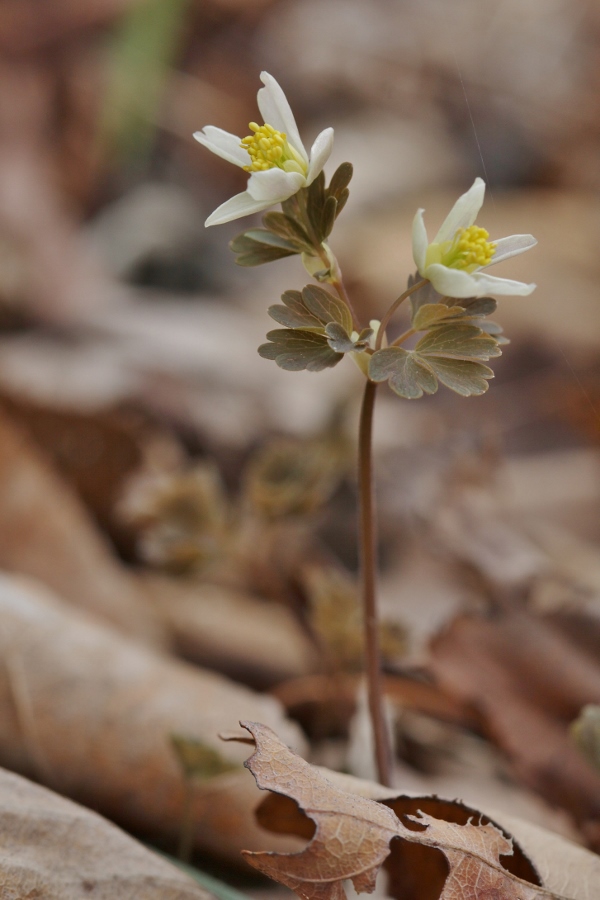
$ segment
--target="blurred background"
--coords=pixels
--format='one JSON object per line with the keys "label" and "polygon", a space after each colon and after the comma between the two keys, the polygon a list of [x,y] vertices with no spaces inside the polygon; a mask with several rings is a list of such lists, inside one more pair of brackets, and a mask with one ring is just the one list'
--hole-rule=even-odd
{"label": "blurred background", "polygon": [[[201,148],[191,135],[209,123],[244,137],[255,118],[260,70],[270,71],[286,92],[307,145],[327,125],[336,129],[328,176],[346,159],[356,168],[349,200],[331,241],[363,321],[382,315],[413,271],[410,228],[415,209],[424,206],[431,235],[477,175],[489,185],[480,221],[494,237],[532,232],[539,247],[499,267],[496,273],[539,285],[531,298],[502,298],[496,317],[510,339],[487,395],[466,400],[444,390],[417,403],[380,391],[376,424],[381,522],[382,598],[388,631],[387,669],[396,706],[399,755],[407,787],[484,796],[558,829],[600,848],[600,778],[573,747],[567,727],[587,702],[600,702],[600,254],[600,6],[592,0],[253,0],[0,0],[0,395],[2,442],[22,449],[0,454],[0,566],[36,578],[74,600],[73,570],[87,538],[109,547],[110,566],[171,578],[170,587],[147,583],[177,654],[276,694],[313,740],[314,759],[368,776],[374,774],[357,738],[345,757],[355,706],[355,684],[332,709],[330,690],[307,676],[360,669],[360,621],[338,611],[356,609],[354,441],[362,376],[348,361],[321,374],[284,372],[255,353],[272,324],[265,311],[286,288],[301,288],[309,279],[294,258],[255,269],[237,269],[227,243],[253,219],[205,229],[204,220],[223,200],[244,189],[246,174]],[[257,631],[255,652],[229,634],[225,618],[207,639],[188,603],[172,601],[173,583],[200,595],[208,584],[253,595],[247,619],[257,623],[262,603],[284,609],[293,652],[262,644],[273,620]],[[126,630],[144,631],[139,614],[98,595],[107,572],[80,564],[78,579],[96,581],[88,606]],[[84,533],[69,511],[75,501],[91,532]],[[14,500],[16,478],[38,486]],[[52,473],[52,484],[36,480],[37,465]]]}

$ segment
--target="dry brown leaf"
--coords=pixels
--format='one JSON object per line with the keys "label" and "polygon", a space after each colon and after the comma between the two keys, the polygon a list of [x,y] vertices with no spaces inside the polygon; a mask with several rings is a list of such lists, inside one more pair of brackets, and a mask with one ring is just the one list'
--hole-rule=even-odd
{"label": "dry brown leaf", "polygon": [[[304,742],[297,726],[285,719],[276,699],[255,693],[216,674],[164,657],[113,631],[71,607],[61,604],[40,586],[0,574],[0,764],[34,778],[139,833],[153,833],[175,838],[179,831],[184,800],[184,780],[169,738],[176,732],[197,739],[239,765],[245,756],[241,748],[225,747],[218,739],[218,732],[249,711],[266,719],[299,748]],[[212,778],[194,792],[193,807],[196,846],[234,859],[249,835],[255,847],[269,846],[258,840],[255,826],[248,827],[258,791],[238,790],[239,772]]]}
{"label": "dry brown leaf", "polygon": [[79,900],[86,895],[101,900],[209,900],[211,895],[180,871],[148,850],[95,813],[5,770],[0,770],[0,892],[3,900]]}
{"label": "dry brown leaf", "polygon": [[[251,864],[269,876],[291,888],[304,900],[339,900],[344,897],[342,882],[349,878],[357,891],[373,892],[378,870],[391,852],[390,840],[397,837],[426,850],[421,860],[424,887],[417,895],[414,891],[408,896],[428,900],[438,897],[442,900],[561,900],[565,897],[585,897],[583,893],[562,894],[518,876],[504,867],[500,857],[512,857],[515,851],[512,839],[490,821],[475,823],[471,819],[463,823],[438,818],[423,809],[428,798],[404,817],[405,825],[390,808],[365,797],[338,788],[320,772],[284,746],[271,729],[257,723],[241,722],[254,738],[256,750],[246,763],[260,788],[282,794],[295,802],[282,829],[312,838],[302,853],[288,855],[261,852],[244,854]],[[431,893],[440,885],[431,880],[429,866],[431,859],[425,848],[441,851],[446,861],[446,875],[441,892]],[[600,876],[600,860],[581,850],[588,858],[588,876]],[[305,824],[298,827],[298,806],[315,825],[304,819]],[[420,871],[412,874],[418,889]],[[529,876],[535,878],[535,869],[529,864]]]}
{"label": "dry brown leaf", "polygon": [[155,644],[166,645],[167,637],[145,596],[133,579],[115,559],[95,528],[84,507],[21,431],[6,416],[0,415],[0,568],[35,577],[57,592],[62,598],[90,611],[129,634]]}
{"label": "dry brown leaf", "polygon": [[[293,719],[300,722],[309,735],[320,737],[347,733],[350,721],[356,711],[358,690],[361,683],[360,676],[345,674],[328,675],[314,674],[283,682],[272,689],[271,693],[279,699]],[[437,686],[398,674],[384,676],[384,693],[394,706],[401,710],[415,710],[442,721],[453,723],[461,727],[477,729],[479,723],[476,714],[466,705],[456,701]]]}
{"label": "dry brown leaf", "polygon": [[264,688],[315,670],[318,661],[315,649],[290,610],[283,606],[229,587],[171,578],[152,574],[143,576],[143,584],[173,635],[176,651],[184,658],[254,686]]}
{"label": "dry brown leaf", "polygon": [[551,624],[522,611],[506,610],[492,619],[473,616],[461,616],[433,642],[430,667],[444,690],[480,712],[484,729],[509,758],[516,774],[521,780],[550,801],[568,810],[580,824],[595,831],[600,823],[600,776],[577,750],[568,733],[568,726],[586,703],[600,702],[600,666]]}

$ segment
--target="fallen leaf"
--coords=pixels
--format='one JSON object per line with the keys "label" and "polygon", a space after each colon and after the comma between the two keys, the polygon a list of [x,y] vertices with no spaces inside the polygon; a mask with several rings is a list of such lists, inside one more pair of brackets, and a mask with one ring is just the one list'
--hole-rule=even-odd
{"label": "fallen leaf", "polygon": [[19,776],[0,769],[0,871],[1,893],[3,900],[79,900],[86,895],[98,900],[135,900],[142,897],[146,900],[210,900],[211,894],[178,869],[144,847],[97,814]]}
{"label": "fallen leaf", "polygon": [[[258,694],[215,673],[172,660],[120,634],[58,600],[40,585],[0,574],[0,765],[35,779],[88,806],[137,833],[161,835],[173,840],[179,833],[185,794],[184,779],[169,737],[176,732],[202,742],[231,763],[241,764],[245,754],[238,748],[225,748],[218,739],[218,732],[248,710],[264,718],[300,748],[304,743],[299,729],[285,718],[276,699]],[[238,772],[210,778],[194,792],[192,811],[196,847],[239,861],[238,851],[249,838],[258,849],[267,846],[252,823],[252,810],[256,802],[256,788],[239,790]]]}
{"label": "fallen leaf", "polygon": [[[394,837],[418,846],[420,851],[414,860],[421,865],[412,875],[412,889],[395,895],[403,899],[438,900],[555,900],[591,898],[586,888],[564,894],[540,884],[534,866],[524,859],[529,881],[504,867],[501,857],[524,857],[509,835],[480,814],[478,823],[471,818],[464,822],[441,819],[423,809],[430,798],[417,798],[418,805],[403,815],[405,825],[390,807],[393,801],[388,790],[379,788],[387,805],[339,788],[320,771],[311,766],[283,745],[271,729],[258,723],[241,722],[254,738],[256,751],[246,762],[260,788],[288,798],[282,830],[311,838],[307,847],[297,854],[245,853],[248,862],[266,874],[289,887],[305,900],[339,900],[344,897],[342,882],[349,878],[357,891],[373,892],[378,871],[391,852],[390,841]],[[576,847],[580,864],[579,881],[586,886],[586,878],[600,877],[600,860]],[[263,806],[258,818],[264,824],[268,817]],[[445,875],[440,867],[440,850],[445,860]],[[568,886],[570,878],[564,877],[563,884]]]}
{"label": "fallen leaf", "polygon": [[479,712],[484,730],[508,757],[518,778],[552,803],[568,810],[580,824],[600,823],[600,776],[578,751],[569,736],[568,727],[583,706],[600,700],[600,668],[592,656],[584,653],[553,625],[524,611],[506,609],[494,618],[460,616],[433,641],[429,667],[445,691]]}
{"label": "fallen leaf", "polygon": [[176,652],[187,660],[223,673],[237,680],[262,689],[315,670],[318,660],[315,649],[291,611],[283,606],[231,587],[172,578],[153,574],[141,575],[143,585],[173,635]]}
{"label": "fallen leaf", "polygon": [[22,431],[4,413],[0,418],[0,568],[36,578],[57,592],[63,599],[91,612],[125,632],[149,643],[165,646],[169,640],[164,629],[141,588],[113,555],[109,546],[103,540],[83,505]]}

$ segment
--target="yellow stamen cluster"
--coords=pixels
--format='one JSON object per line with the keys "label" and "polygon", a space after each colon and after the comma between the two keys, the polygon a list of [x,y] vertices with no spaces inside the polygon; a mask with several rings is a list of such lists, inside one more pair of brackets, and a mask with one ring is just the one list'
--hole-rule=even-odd
{"label": "yellow stamen cluster", "polygon": [[252,121],[248,127],[255,133],[242,139],[241,145],[249,154],[252,160],[251,165],[244,167],[246,171],[260,171],[279,166],[285,153],[285,148],[287,143],[286,134],[279,132],[271,126],[266,124],[261,127]]}
{"label": "yellow stamen cluster", "polygon": [[268,124],[260,126],[252,121],[248,127],[254,133],[242,139],[241,147],[247,151],[251,159],[251,164],[243,167],[248,172],[263,171],[276,167],[289,171],[295,171],[305,174],[306,166],[299,154],[289,145],[286,134],[278,131]]}
{"label": "yellow stamen cluster", "polygon": [[467,228],[463,228],[458,231],[451,245],[444,255],[443,264],[456,269],[471,271],[489,264],[496,250],[496,244],[488,240],[490,234],[483,228],[473,225]]}

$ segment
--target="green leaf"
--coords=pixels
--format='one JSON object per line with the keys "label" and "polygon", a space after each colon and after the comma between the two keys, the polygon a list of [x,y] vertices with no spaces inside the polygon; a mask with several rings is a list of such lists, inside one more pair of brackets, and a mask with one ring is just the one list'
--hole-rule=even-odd
{"label": "green leaf", "polygon": [[348,162],[343,162],[334,173],[327,189],[327,194],[334,197],[339,202],[341,196],[347,189],[353,175],[353,168],[352,164]]}
{"label": "green leaf", "polygon": [[345,206],[349,197],[349,190],[345,188],[341,193],[338,199],[338,203],[336,213],[336,218],[337,218]]}
{"label": "green leaf", "polygon": [[483,333],[481,329],[472,324],[458,324],[443,325],[428,332],[420,339],[415,348],[417,353],[428,358],[432,356],[458,359],[465,358],[472,358],[485,360],[502,355],[497,342],[492,336]]}
{"label": "green leaf", "polygon": [[374,332],[371,328],[367,328],[363,329],[357,339],[353,340],[343,327],[335,322],[325,325],[325,334],[327,335],[329,346],[338,353],[344,353],[363,350],[368,344],[368,340]]}
{"label": "green leaf", "polygon": [[229,244],[231,250],[237,255],[236,264],[242,266],[255,266],[300,253],[298,246],[266,229],[256,228],[242,233],[235,237]]}
{"label": "green leaf", "polygon": [[388,347],[374,353],[370,360],[369,369],[369,378],[376,382],[388,381],[391,389],[400,396],[407,399],[418,399],[425,393],[432,394],[436,392],[438,386],[437,379],[425,362],[420,359],[414,351],[407,351],[399,347]]}
{"label": "green leaf", "polygon": [[281,203],[281,207],[284,214],[294,221],[301,222],[305,219],[305,200],[306,190],[302,189],[291,197]]}
{"label": "green leaf", "polygon": [[465,313],[461,307],[449,307],[442,303],[424,304],[419,307],[414,314],[412,320],[412,327],[417,331],[427,330],[436,325],[448,322],[450,319],[463,317]]}
{"label": "green leaf", "polygon": [[235,252],[247,252],[248,250],[253,249],[253,245],[258,244],[289,250],[295,250],[289,241],[276,234],[264,228],[254,228],[246,231],[239,235],[230,242],[230,248]]}
{"label": "green leaf", "polygon": [[482,363],[470,360],[433,357],[427,357],[427,362],[441,383],[455,392],[463,396],[480,395],[488,390],[488,379],[495,377],[493,371]]}
{"label": "green leaf", "polygon": [[497,307],[497,301],[490,297],[482,297],[480,298],[468,298],[464,299],[446,298],[446,303],[451,308],[458,306],[464,309],[466,314],[470,317],[475,318],[482,318],[489,315],[495,311]]}
{"label": "green leaf", "polygon": [[330,234],[333,228],[337,214],[338,201],[335,197],[329,196],[325,201],[322,210],[320,228],[320,234],[322,235],[322,239],[325,240]]}
{"label": "green leaf", "polygon": [[306,206],[308,217],[314,229],[318,241],[320,242],[324,239],[321,232],[321,224],[323,207],[325,200],[325,178],[323,170],[306,190]]}
{"label": "green leaf", "polygon": [[337,353],[330,348],[326,336],[307,331],[282,329],[276,329],[268,333],[267,337],[270,342],[259,346],[258,351],[260,356],[266,359],[274,360],[279,367],[289,371],[317,371],[334,366],[343,358],[343,354]]}
{"label": "green leaf", "polygon": [[288,251],[276,248],[269,248],[265,246],[257,245],[255,249],[247,253],[241,254],[235,259],[236,265],[244,267],[252,267],[265,264],[271,262],[293,255],[297,251]]}
{"label": "green leaf", "polygon": [[295,290],[290,290],[283,293],[281,298],[284,305],[276,305],[269,307],[268,314],[276,321],[287,328],[300,328],[309,329],[317,328],[322,331],[323,324],[306,306],[300,292]]}
{"label": "green leaf", "polygon": [[271,211],[264,215],[262,221],[266,228],[286,241],[291,243],[297,246],[301,252],[315,252],[312,243],[308,235],[299,222],[289,216],[279,212]]}
{"label": "green leaf", "polygon": [[352,316],[346,304],[336,296],[318,285],[307,285],[302,291],[302,298],[307,309],[317,317],[323,325],[336,321],[349,334],[353,328]]}
{"label": "green leaf", "polygon": [[[422,306],[443,304],[452,309],[460,307],[464,310],[463,318],[482,318],[494,312],[497,307],[497,301],[490,297],[474,298],[453,298],[442,296],[429,282],[410,296],[413,318]],[[407,287],[411,287],[422,279],[418,272],[408,278]]]}

